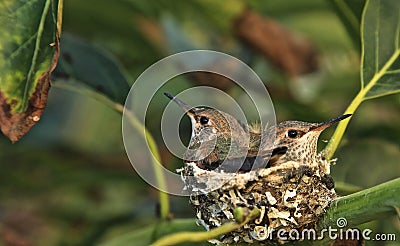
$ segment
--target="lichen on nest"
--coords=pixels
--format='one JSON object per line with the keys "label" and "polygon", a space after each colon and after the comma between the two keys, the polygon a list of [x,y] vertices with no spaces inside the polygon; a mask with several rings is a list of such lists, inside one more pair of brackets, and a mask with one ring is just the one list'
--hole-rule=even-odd
{"label": "lichen on nest", "polygon": [[187,189],[191,192],[190,201],[196,212],[197,222],[208,230],[222,225],[228,222],[235,221],[235,209],[239,207],[251,209],[257,207],[260,211],[260,216],[237,230],[221,236],[217,239],[209,241],[218,244],[228,244],[244,242],[251,243],[256,241],[265,243],[272,242],[286,243],[286,241],[277,236],[279,230],[287,233],[294,229],[298,231],[315,227],[316,223],[329,204],[337,196],[327,175],[329,164],[326,160],[322,160],[314,165],[304,165],[296,162],[290,161],[276,167],[261,169],[243,173],[228,173],[204,170],[200,168],[194,163],[186,163],[182,171],[182,177]]}

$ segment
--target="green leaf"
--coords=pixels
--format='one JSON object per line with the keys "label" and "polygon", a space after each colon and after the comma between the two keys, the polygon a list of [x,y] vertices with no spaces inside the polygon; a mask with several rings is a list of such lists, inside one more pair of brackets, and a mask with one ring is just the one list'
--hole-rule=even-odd
{"label": "green leaf", "polygon": [[54,79],[68,87],[68,85],[82,89],[85,87],[98,93],[105,96],[112,101],[117,103],[124,104],[125,100],[130,88],[129,83],[124,72],[116,60],[109,55],[104,51],[89,44],[70,35],[64,35],[60,42],[62,42],[61,53],[59,63],[54,73]]}
{"label": "green leaf", "polygon": [[386,1],[378,0],[367,1],[362,24],[362,36],[363,40],[362,44],[363,48],[361,71],[361,80],[362,90],[366,91],[364,99],[372,98],[400,92],[400,61],[399,57],[400,51],[400,2],[395,0]]}
{"label": "green leaf", "polygon": [[40,118],[42,112],[46,104],[50,80],[50,74],[56,65],[58,57],[58,43],[57,18],[61,18],[58,14],[58,0],[44,0],[26,1],[4,0],[0,2],[0,29],[2,33],[0,37],[0,121],[1,129],[6,136],[14,142],[20,139]]}
{"label": "green leaf", "polygon": [[346,29],[353,42],[354,45],[360,52],[361,48],[361,38],[359,33],[361,21],[362,13],[365,2],[365,0],[338,0],[330,1],[327,2],[331,3]]}
{"label": "green leaf", "polygon": [[[361,29],[362,42],[361,73],[361,89],[346,110],[344,114],[353,114],[361,103],[368,99],[379,97],[400,92],[400,1],[394,0],[380,1],[382,0],[367,0],[365,6],[362,18]],[[330,159],[336,150],[343,135],[349,121],[345,120],[340,122],[334,134],[325,150],[325,154],[326,158]]]}

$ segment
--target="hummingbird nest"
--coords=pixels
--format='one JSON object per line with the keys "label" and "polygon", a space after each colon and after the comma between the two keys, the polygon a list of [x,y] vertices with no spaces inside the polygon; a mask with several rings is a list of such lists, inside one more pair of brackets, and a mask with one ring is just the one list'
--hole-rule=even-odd
{"label": "hummingbird nest", "polygon": [[259,217],[249,222],[237,230],[221,236],[217,239],[209,241],[216,244],[251,243],[257,242],[268,243],[285,243],[278,234],[287,236],[291,230],[297,230],[301,235],[301,230],[314,228],[318,220],[330,203],[336,196],[332,180],[329,175],[329,162],[319,157],[318,163],[311,165],[304,165],[292,160],[275,167],[260,169],[242,173],[229,173],[212,171],[201,169],[194,163],[186,163],[181,171],[183,180],[186,186],[185,188],[191,192],[190,203],[195,209],[198,224],[204,226],[207,230],[218,227],[226,223],[235,221],[235,210],[239,207],[251,209],[258,208],[260,212]]}

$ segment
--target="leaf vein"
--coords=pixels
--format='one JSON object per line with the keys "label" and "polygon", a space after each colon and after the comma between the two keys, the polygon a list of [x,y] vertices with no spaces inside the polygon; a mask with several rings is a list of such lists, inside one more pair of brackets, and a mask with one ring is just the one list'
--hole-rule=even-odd
{"label": "leaf vein", "polygon": [[38,0],[31,0],[26,2],[25,2],[21,5],[16,8],[15,10],[10,10],[13,12],[9,15],[7,16],[10,17],[11,17],[16,15],[25,8],[30,6],[35,2]]}
{"label": "leaf vein", "polygon": [[364,97],[364,100],[368,100],[381,97],[394,94],[400,93],[400,89],[396,90],[390,91],[383,93],[381,93],[377,95],[368,96]]}
{"label": "leaf vein", "polygon": [[24,48],[30,43],[34,40],[35,40],[35,38],[37,34],[38,33],[35,33],[33,34],[16,49],[11,53],[7,60],[12,60],[20,53],[23,48]]}
{"label": "leaf vein", "polygon": [[36,63],[39,52],[40,47],[41,39],[43,32],[45,21],[45,19],[49,10],[51,0],[46,0],[45,4],[39,24],[37,32],[34,53],[32,57],[32,60],[30,68],[26,79],[26,83],[23,96],[22,99],[22,106],[21,110],[25,110],[27,105],[27,103],[29,96],[29,90],[32,83],[32,77],[34,72],[36,68]]}
{"label": "leaf vein", "polygon": [[[361,43],[361,68],[363,68],[365,64],[365,36],[364,38],[365,32],[365,17],[367,13],[367,9],[369,8],[370,1],[368,0],[366,0],[362,14],[360,29]],[[361,90],[364,89],[365,85],[365,81],[363,69],[360,69],[360,74]]]}
{"label": "leaf vein", "polygon": [[386,71],[385,75],[386,74],[393,74],[400,73],[400,69],[395,69],[397,70],[390,70]]}
{"label": "leaf vein", "polygon": [[377,20],[375,33],[375,74],[378,73],[379,67],[379,37],[380,27],[379,29],[380,21],[380,13],[381,1],[379,0],[378,3],[377,15],[378,15],[376,19]]}
{"label": "leaf vein", "polygon": [[400,35],[400,9],[399,7],[398,19],[399,17],[397,24],[396,32],[395,41],[395,50],[399,50],[400,40],[399,41]]}
{"label": "leaf vein", "polygon": [[363,90],[362,88],[363,94],[363,95],[367,95],[366,94],[379,80],[388,70],[398,57],[400,53],[400,50],[398,50],[393,53],[393,54],[388,60],[385,64],[373,77],[368,84]]}

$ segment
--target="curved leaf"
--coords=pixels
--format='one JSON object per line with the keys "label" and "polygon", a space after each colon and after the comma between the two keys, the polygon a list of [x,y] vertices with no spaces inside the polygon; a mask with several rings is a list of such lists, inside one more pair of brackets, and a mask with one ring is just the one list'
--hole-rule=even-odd
{"label": "curved leaf", "polygon": [[[344,113],[347,114],[353,114],[360,104],[365,100],[386,95],[400,92],[400,1],[394,0],[367,0],[364,9],[361,25],[362,46],[361,73],[361,89]],[[345,120],[340,122],[334,134],[325,150],[325,154],[326,158],[330,159],[336,150],[343,135],[349,121]]]}
{"label": "curved leaf", "polygon": [[333,1],[327,1],[332,4],[339,17],[342,21],[349,35],[352,39],[353,43],[358,49],[359,52],[361,49],[361,38],[359,33],[362,13],[365,2],[365,0],[337,0]]}
{"label": "curved leaf", "polygon": [[14,142],[18,140],[39,120],[46,103],[50,80],[50,74],[55,68],[58,58],[58,48],[57,13],[58,1],[47,0],[21,1],[5,0],[0,3],[0,28],[2,33],[0,37],[0,121],[1,129],[6,136]]}
{"label": "curved leaf", "polygon": [[60,59],[59,64],[55,70],[53,78],[66,86],[73,84],[72,87],[87,87],[92,90],[105,96],[112,101],[117,103],[124,104],[125,100],[130,88],[128,81],[126,78],[124,73],[115,60],[103,51],[85,42],[70,35],[63,35]]}
{"label": "curved leaf", "polygon": [[400,3],[395,0],[384,1],[378,0],[367,1],[362,24],[362,49],[361,82],[362,90],[366,90],[364,100],[367,99],[400,92],[400,60],[399,56],[400,52]]}

